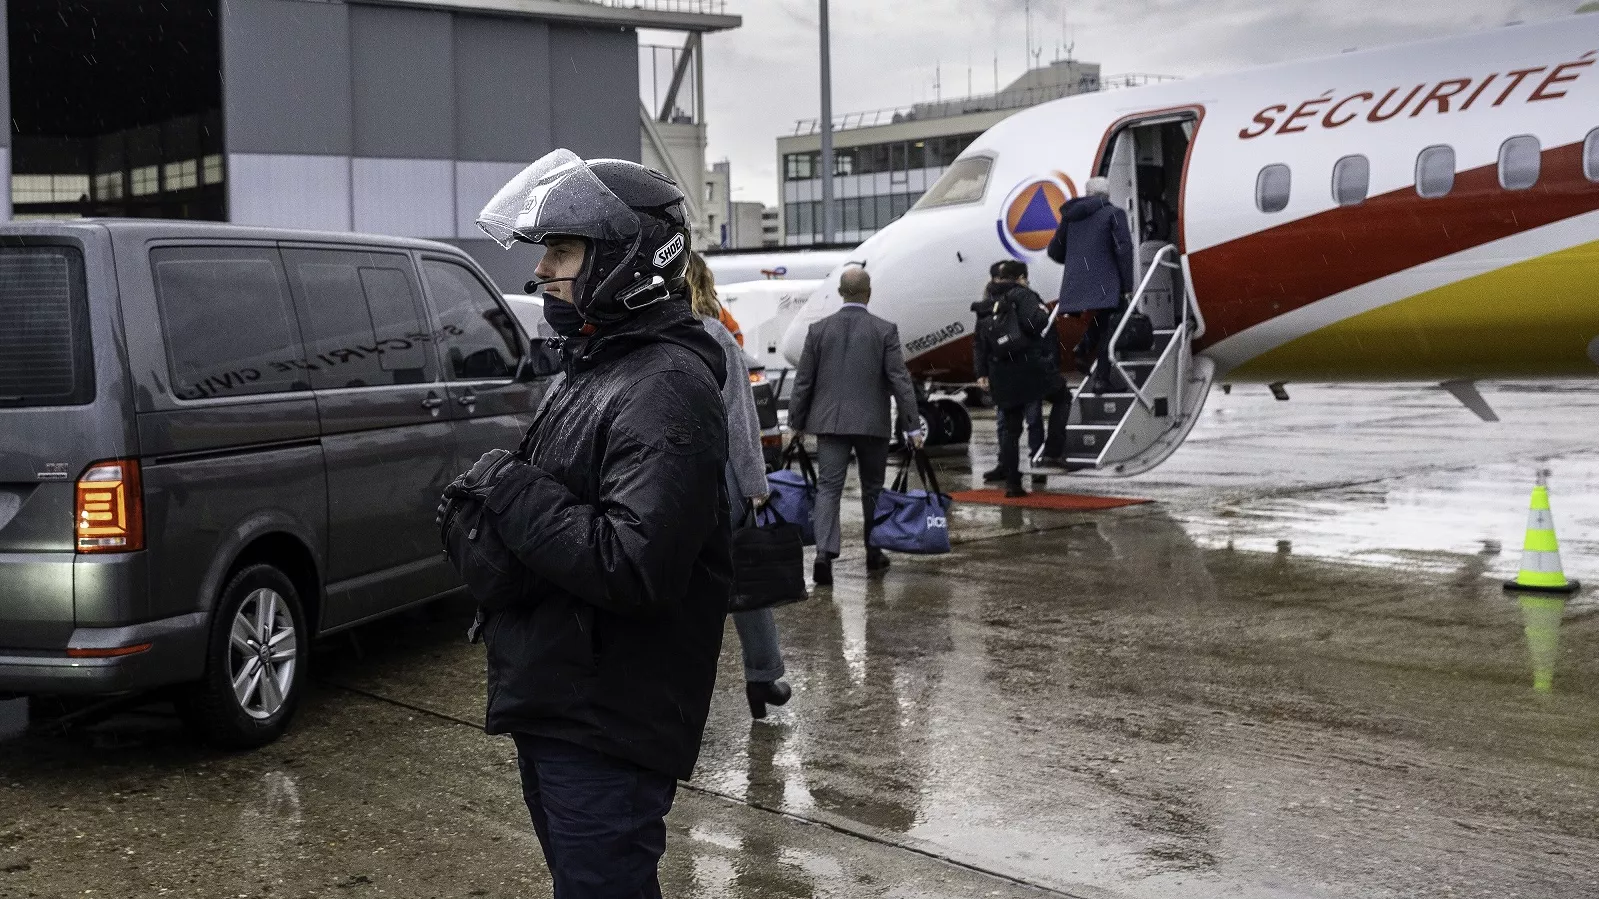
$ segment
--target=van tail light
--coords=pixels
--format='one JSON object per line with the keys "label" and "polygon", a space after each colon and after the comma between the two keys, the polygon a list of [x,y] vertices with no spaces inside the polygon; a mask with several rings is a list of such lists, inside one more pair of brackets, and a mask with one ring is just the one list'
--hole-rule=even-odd
{"label": "van tail light", "polygon": [[784,438],[780,435],[763,435],[761,437],[761,444],[763,447],[770,447],[781,448],[784,443]]}
{"label": "van tail light", "polygon": [[85,470],[76,483],[76,545],[78,553],[106,553],[138,551],[144,549],[144,517],[142,489],[138,460],[125,459],[94,463]]}

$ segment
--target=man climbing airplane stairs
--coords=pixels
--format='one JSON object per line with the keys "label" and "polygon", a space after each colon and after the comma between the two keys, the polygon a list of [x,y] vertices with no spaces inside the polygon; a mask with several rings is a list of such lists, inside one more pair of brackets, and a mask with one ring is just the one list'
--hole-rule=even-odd
{"label": "man climbing airplane stairs", "polygon": [[[1086,391],[1098,373],[1098,364],[1072,396],[1072,406],[1066,430],[1066,460],[1068,473],[1124,477],[1148,471],[1168,458],[1186,438],[1202,410],[1214,376],[1214,362],[1192,354],[1192,342],[1204,334],[1204,320],[1183,275],[1175,246],[1166,244],[1153,253],[1138,289],[1111,337],[1109,383],[1121,385],[1121,392],[1095,394]],[[1144,352],[1119,352],[1114,348],[1125,332],[1133,310],[1143,311],[1157,324],[1152,347]]]}

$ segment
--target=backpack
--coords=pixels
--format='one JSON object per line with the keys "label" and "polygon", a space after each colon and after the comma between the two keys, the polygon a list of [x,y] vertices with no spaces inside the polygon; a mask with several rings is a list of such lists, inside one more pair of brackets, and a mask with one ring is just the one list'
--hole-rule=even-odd
{"label": "backpack", "polygon": [[1025,292],[1012,289],[996,301],[993,312],[986,322],[989,332],[989,340],[996,355],[1013,358],[1029,353],[1040,341],[1040,329],[1032,327],[1032,316],[1027,314],[1032,308],[1023,310],[1017,300],[1026,299]]}

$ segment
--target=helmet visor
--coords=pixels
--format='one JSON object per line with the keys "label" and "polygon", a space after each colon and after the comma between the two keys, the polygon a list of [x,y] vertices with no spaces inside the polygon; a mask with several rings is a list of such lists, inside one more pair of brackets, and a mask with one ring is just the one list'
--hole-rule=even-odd
{"label": "helmet visor", "polygon": [[531,164],[503,186],[478,215],[477,225],[503,247],[509,248],[518,240],[541,244],[549,237],[575,237],[598,241],[629,241],[638,235],[641,226],[637,214],[603,184],[582,160],[569,150],[561,149],[550,153]]}

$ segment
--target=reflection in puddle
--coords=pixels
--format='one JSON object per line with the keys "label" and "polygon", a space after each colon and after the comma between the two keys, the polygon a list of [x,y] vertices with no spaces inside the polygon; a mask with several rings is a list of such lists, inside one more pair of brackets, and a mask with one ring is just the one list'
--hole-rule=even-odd
{"label": "reflection in puddle", "polygon": [[1566,606],[1565,599],[1521,593],[1519,600],[1524,622],[1524,628],[1533,674],[1534,689],[1541,693],[1551,693],[1559,651],[1559,633]]}
{"label": "reflection in puddle", "polygon": [[[1497,464],[1462,472],[1438,472],[1299,495],[1254,498],[1211,508],[1175,513],[1195,542],[1204,548],[1284,554],[1380,567],[1397,567],[1437,574],[1458,574],[1464,556],[1475,556],[1481,575],[1507,579],[1515,575],[1520,554],[1502,552],[1502,546],[1521,546],[1534,471],[1527,465]],[[1555,520],[1568,575],[1599,570],[1599,458],[1576,457],[1549,461]]]}

